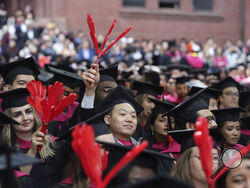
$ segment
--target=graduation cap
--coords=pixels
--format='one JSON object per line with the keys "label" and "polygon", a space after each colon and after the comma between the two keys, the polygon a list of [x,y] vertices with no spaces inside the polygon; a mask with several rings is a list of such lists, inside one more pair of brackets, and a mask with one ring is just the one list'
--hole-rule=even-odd
{"label": "graduation cap", "polygon": [[1,106],[3,110],[14,107],[20,107],[25,105],[28,104],[27,100],[26,100],[29,95],[29,93],[27,89],[25,88],[20,88],[16,89],[0,93],[0,98],[4,98],[3,99]]}
{"label": "graduation cap", "polygon": [[40,73],[38,76],[38,80],[42,82],[44,84],[45,84],[51,81],[54,76],[54,74],[46,71],[42,69],[39,69]]}
{"label": "graduation cap", "polygon": [[[181,145],[181,152],[183,152],[188,149],[192,147],[195,147],[196,145],[193,136],[194,132],[195,134],[195,129],[190,130],[186,130],[180,130],[168,131],[168,134],[176,141]],[[209,130],[209,134],[215,139],[217,140],[219,136],[220,137],[221,137],[221,133],[220,135],[218,128],[210,128]],[[215,144],[214,147],[216,148]]]}
{"label": "graduation cap", "polygon": [[[104,149],[109,151],[109,155],[111,153],[116,153],[118,157],[119,154],[119,156],[118,158],[114,158],[114,160],[118,162],[124,155],[126,153],[132,149],[132,147],[131,146],[127,146],[118,144],[105,142],[101,141],[96,141],[100,144],[101,144]],[[138,157],[144,157],[144,156],[152,158],[162,158],[167,159],[172,161],[175,160],[174,158],[170,157],[169,156],[153,150],[149,149],[144,149],[139,155]]]}
{"label": "graduation cap", "polygon": [[243,86],[242,86],[231,77],[227,77],[227,78],[213,85],[214,88],[222,91],[226,88],[231,87],[237,87],[239,91],[243,90]]}
{"label": "graduation cap", "polygon": [[176,64],[171,64],[166,66],[167,68],[167,72],[171,71],[176,69],[182,71],[188,71],[186,72],[190,71],[191,67],[190,66],[178,63],[174,63]]}
{"label": "graduation cap", "polygon": [[[33,158],[28,156],[24,153],[16,151],[12,149],[11,149],[6,145],[1,144],[0,147],[0,171],[5,170],[9,168],[15,168],[17,167],[41,162],[41,160],[36,158]],[[8,157],[10,161],[8,163]]]}
{"label": "graduation cap", "polygon": [[125,85],[126,80],[127,81],[130,81],[130,77],[133,75],[133,71],[127,71],[129,72],[125,71],[122,71],[121,74],[121,79],[117,80],[117,84],[120,85]]}
{"label": "graduation cap", "polygon": [[248,117],[244,117],[240,118],[240,121],[244,123],[245,126],[249,127],[250,123],[250,116],[246,116]]}
{"label": "graduation cap", "polygon": [[114,66],[106,69],[103,69],[99,70],[100,75],[100,79],[99,83],[103,82],[104,81],[111,81],[116,82],[118,73],[118,66]]}
{"label": "graduation cap", "polygon": [[155,85],[145,83],[137,81],[134,81],[132,90],[137,90],[137,95],[143,94],[147,94],[157,97],[157,95],[163,94],[162,93],[164,89],[163,87]]}
{"label": "graduation cap", "polygon": [[147,188],[156,188],[154,187],[161,188],[173,188],[171,187],[180,188],[189,188],[193,187],[193,186],[178,179],[173,178],[173,177],[168,176],[164,176],[160,175],[162,176],[157,176],[143,180],[140,181],[135,183],[131,183],[123,185],[119,185],[120,188],[142,188],[140,187]]}
{"label": "graduation cap", "polygon": [[107,113],[112,110],[115,105],[123,103],[128,103],[134,107],[137,114],[139,114],[142,110],[143,112],[143,107],[138,103],[128,91],[125,87],[121,86],[117,86],[111,93],[96,106],[96,115],[86,120],[86,122],[90,122],[93,118],[93,120],[99,117],[101,117]]}
{"label": "graduation cap", "polygon": [[[113,182],[110,184],[118,184],[125,183],[128,175],[130,171],[133,167],[140,167],[150,169],[156,174],[160,173],[159,171],[159,167],[160,163],[159,160],[163,159],[168,161],[172,163],[175,159],[168,155],[164,154],[148,149],[145,149],[132,161],[117,175],[117,179]],[[120,160],[126,153],[132,149],[132,147],[118,144],[117,144],[98,141],[97,142],[102,145],[103,148],[109,152],[108,161],[108,165],[105,173],[109,172]],[[122,180],[118,177],[122,177]]]}
{"label": "graduation cap", "polygon": [[191,77],[189,76],[180,76],[182,77],[177,77],[176,80],[176,85],[179,84],[184,84],[190,81]]}
{"label": "graduation cap", "polygon": [[176,106],[171,103],[167,101],[163,101],[157,100],[149,97],[147,98],[155,104],[155,107],[153,109],[153,113],[158,113],[163,114],[167,112],[171,109],[175,107]]}
{"label": "graduation cap", "polygon": [[200,74],[205,75],[207,73],[207,69],[206,68],[203,68],[199,69],[192,69],[191,68],[190,73],[196,75],[194,76],[198,76]]}
{"label": "graduation cap", "polygon": [[176,129],[185,129],[185,123],[189,121],[191,122],[195,122],[198,117],[197,111],[208,109],[208,105],[207,101],[203,100],[201,95],[206,91],[206,88],[203,89],[194,94],[184,101],[176,106],[168,112],[164,114],[163,115],[163,116],[166,115],[174,116],[175,120],[179,123],[176,123]]}
{"label": "graduation cap", "polygon": [[48,65],[48,70],[54,74],[53,82],[59,81],[60,82],[61,82],[68,87],[72,89],[75,89],[75,87],[79,86],[84,83],[81,77],[74,73],[59,69],[49,66]]}
{"label": "graduation cap", "polygon": [[9,116],[4,113],[0,111],[0,127],[2,123],[3,124],[9,124],[13,123],[16,124],[20,124],[17,122]]}
{"label": "graduation cap", "polygon": [[239,101],[239,105],[242,107],[248,107],[246,106],[250,105],[250,91],[243,91],[245,92],[240,92]]}
{"label": "graduation cap", "polygon": [[215,116],[216,118],[216,122],[218,122],[218,127],[221,128],[222,124],[223,123],[227,121],[231,121],[235,122],[240,120],[240,112],[246,112],[246,110],[240,107],[236,108],[229,108],[214,110],[212,110],[212,112]]}
{"label": "graduation cap", "polygon": [[[222,93],[221,90],[219,90],[209,87],[207,87],[205,91],[201,94],[201,97],[208,103],[209,103],[209,99],[212,98],[217,99],[221,94]],[[202,88],[193,86],[188,93],[189,96],[191,96],[201,90],[205,88]]]}
{"label": "graduation cap", "polygon": [[18,75],[22,74],[27,75],[32,75],[36,77],[40,72],[37,66],[36,59],[35,61],[34,57],[30,57],[28,58],[22,59],[17,61],[6,64],[0,67],[0,73],[2,76],[5,82],[8,83],[10,82],[12,77]]}

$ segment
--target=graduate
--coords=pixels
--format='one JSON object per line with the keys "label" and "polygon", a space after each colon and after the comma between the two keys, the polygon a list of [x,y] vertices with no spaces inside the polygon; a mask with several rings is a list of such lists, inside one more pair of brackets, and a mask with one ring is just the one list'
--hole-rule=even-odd
{"label": "graduate", "polygon": [[106,97],[118,86],[116,82],[117,80],[118,70],[118,66],[114,66],[106,69],[101,69],[99,70],[100,76],[100,80],[97,86],[95,96],[94,102],[95,106],[97,105]]}
{"label": "graduate", "polygon": [[242,108],[224,108],[226,109],[222,109],[214,110],[212,111],[216,118],[216,120],[218,127],[220,131],[223,136],[222,145],[220,149],[221,149],[221,153],[224,149],[228,148],[242,149],[244,146],[240,144],[238,144],[238,142],[240,138],[240,129],[241,131],[240,124],[240,112],[242,112],[246,111]]}
{"label": "graduate", "polygon": [[167,102],[168,101],[162,101],[153,99],[149,99],[155,104],[155,108],[153,109],[152,114],[147,123],[145,128],[147,133],[148,133],[148,140],[152,148],[152,149],[156,150],[161,153],[166,153],[176,158],[181,151],[180,150],[180,146],[172,137],[168,135],[168,130],[173,130],[174,126],[174,122],[172,118],[172,117],[167,116],[163,116],[163,114],[174,108],[174,105]]}
{"label": "graduate", "polygon": [[0,73],[3,78],[5,83],[4,88],[4,90],[9,90],[19,88],[25,88],[28,83],[32,80],[36,80],[40,72],[37,65],[36,60],[33,58],[35,57],[28,57],[30,58],[21,59],[17,61],[6,64],[1,66],[0,69]]}
{"label": "graduate", "polygon": [[[203,99],[207,101],[209,105],[208,108],[210,110],[214,110],[218,109],[218,101],[220,94],[221,96],[221,91],[210,87],[208,87],[206,92],[204,92],[201,96]],[[194,86],[192,87],[191,88],[188,94],[190,96],[191,96],[195,93],[202,89],[204,89],[199,87]]]}
{"label": "graduate", "polygon": [[[196,145],[193,138],[194,131],[190,130],[179,130],[181,131],[176,131],[170,135],[179,143],[181,143],[181,147],[182,155],[178,159],[176,164],[173,169],[172,174],[172,176],[185,182],[189,183],[193,185],[193,187],[206,188],[208,187],[208,183],[203,170],[200,159],[200,154],[199,149]],[[214,148],[212,150],[212,160],[213,164],[212,169],[214,172],[218,167],[219,159],[219,155],[215,145],[214,144]]]}
{"label": "graduate", "polygon": [[196,121],[196,119],[200,116],[207,118],[209,121],[209,128],[216,127],[217,127],[217,123],[215,122],[215,118],[211,111],[208,108],[209,97],[204,97],[208,90],[209,89],[205,88],[190,96],[188,99],[176,106],[164,115],[169,115],[174,117],[175,121],[175,129],[179,130],[188,129],[194,129],[194,125]]}
{"label": "graduate", "polygon": [[110,130],[116,143],[123,145],[127,145],[131,146],[139,144],[132,136],[136,130],[137,122],[137,117],[140,112],[143,111],[143,107],[135,100],[125,88],[118,86],[115,90],[104,99],[96,108],[96,115],[85,121],[91,124],[95,120],[99,118],[103,118],[102,119],[106,125]]}
{"label": "graduate", "polygon": [[227,77],[227,78],[221,81],[213,86],[212,87],[216,88],[214,89],[218,89],[222,91],[222,93],[219,98],[219,108],[221,109],[225,108],[229,108],[238,107],[239,105],[239,93],[241,89],[242,91],[242,86],[238,83],[232,78],[231,77]]}
{"label": "graduate", "polygon": [[238,188],[249,187],[250,177],[250,167],[249,169],[250,163],[250,152],[248,152],[247,155],[242,158],[242,161],[240,165],[236,168],[230,169],[219,178],[216,183],[216,188]]}
{"label": "graduate", "polygon": [[176,86],[176,92],[178,96],[176,103],[177,104],[179,104],[184,101],[188,98],[188,94],[189,88],[187,84],[186,84],[190,79],[189,77],[185,76],[180,76],[182,77],[177,77],[176,80],[175,84]]}
{"label": "graduate", "polygon": [[153,102],[148,99],[150,98],[157,99],[157,96],[162,94],[164,88],[160,86],[148,84],[142,82],[134,81],[132,89],[137,91],[137,93],[135,99],[135,100],[141,104],[144,109],[140,114],[138,118],[138,122],[141,127],[143,127],[145,126],[148,119],[152,113],[152,110],[154,107],[155,106]]}
{"label": "graduate", "polygon": [[[0,97],[4,99],[1,106],[5,113],[15,120],[19,125],[14,124],[12,129],[10,125],[6,124],[4,126],[2,133],[3,142],[23,152],[28,156],[32,157],[36,157],[44,160],[55,155],[55,151],[53,147],[54,143],[53,136],[46,134],[45,136],[40,130],[42,124],[36,112],[26,99],[29,95],[29,94],[26,88],[18,88],[0,94]],[[18,168],[15,173],[17,178],[24,176],[36,179],[41,169],[39,164],[37,165],[30,165]],[[37,152],[37,146],[43,146],[40,152]],[[33,183],[38,183],[37,181]]]}

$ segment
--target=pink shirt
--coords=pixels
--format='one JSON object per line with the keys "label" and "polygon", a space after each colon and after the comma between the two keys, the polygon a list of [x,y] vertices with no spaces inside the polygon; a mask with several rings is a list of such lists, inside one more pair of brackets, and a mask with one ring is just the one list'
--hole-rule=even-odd
{"label": "pink shirt", "polygon": [[214,63],[217,68],[224,68],[226,65],[226,61],[227,63],[226,57],[222,56],[223,57],[214,57]]}
{"label": "pink shirt", "polygon": [[189,64],[193,67],[198,68],[202,68],[204,63],[202,58],[193,56],[194,55],[188,54],[187,53],[186,58]]}
{"label": "pink shirt", "polygon": [[134,146],[134,145],[131,141],[127,141],[119,139],[117,139],[118,141],[121,145],[130,146]]}
{"label": "pink shirt", "polygon": [[169,94],[165,96],[164,99],[167,100],[172,103],[177,103],[178,99],[178,98],[177,94],[176,96]]}

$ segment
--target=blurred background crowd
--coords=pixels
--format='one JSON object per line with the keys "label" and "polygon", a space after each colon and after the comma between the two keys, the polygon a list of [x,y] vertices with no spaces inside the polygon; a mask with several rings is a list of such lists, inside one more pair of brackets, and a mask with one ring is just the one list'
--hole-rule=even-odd
{"label": "blurred background crowd", "polygon": [[[169,64],[181,64],[190,66],[192,68],[201,70],[199,79],[205,81],[207,86],[211,80],[216,79],[220,80],[228,76],[232,77],[237,81],[245,83],[250,83],[250,68],[249,64],[250,58],[250,39],[245,41],[239,40],[234,43],[230,40],[226,40],[223,45],[219,45],[211,36],[203,43],[194,39],[183,38],[177,41],[173,39],[169,40],[162,39],[161,41],[147,40],[138,40],[135,38],[122,38],[108,53],[101,57],[100,64],[101,68],[106,68],[112,65],[119,64],[119,72],[128,72],[126,79],[131,78],[140,80],[142,69],[149,69],[166,76],[161,76],[161,85],[167,87],[168,75],[173,73],[164,71]],[[4,7],[4,4],[0,4],[0,63],[3,64],[17,60],[19,58],[25,58],[33,55],[38,61],[40,68],[44,68],[45,64],[55,65],[68,71],[74,72],[86,70],[96,59],[96,53],[89,36],[89,31],[67,32],[60,30],[55,23],[50,22],[43,26],[36,26],[35,15],[30,6],[27,6],[23,9],[17,9],[12,17]],[[104,39],[105,32],[97,36],[99,46],[101,46]],[[182,76],[180,72],[174,72],[174,76]]]}

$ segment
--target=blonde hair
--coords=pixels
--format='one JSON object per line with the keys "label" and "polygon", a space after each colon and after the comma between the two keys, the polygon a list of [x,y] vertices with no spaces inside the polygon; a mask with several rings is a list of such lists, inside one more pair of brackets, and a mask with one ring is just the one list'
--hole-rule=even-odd
{"label": "blonde hair", "polygon": [[173,168],[171,174],[172,176],[189,183],[193,185],[192,178],[190,171],[190,167],[189,160],[192,152],[192,148],[189,148],[183,153],[177,161],[177,162]]}
{"label": "blonde hair", "polygon": [[[54,156],[55,154],[55,152],[50,146],[51,143],[53,147],[55,144],[54,140],[49,136],[51,135],[46,134],[44,140],[44,144],[40,152],[39,152],[41,159],[45,159],[51,156]],[[2,131],[2,137],[4,142],[11,146],[11,131],[10,126],[12,125],[6,124],[5,124]],[[32,106],[34,118],[34,123],[33,132],[37,132],[36,131],[41,129],[42,125],[42,123],[39,118],[36,112]],[[6,114],[10,116],[11,115],[11,111],[10,108],[4,111],[5,113]],[[18,150],[19,148],[19,146],[17,142],[16,141],[15,146]]]}

